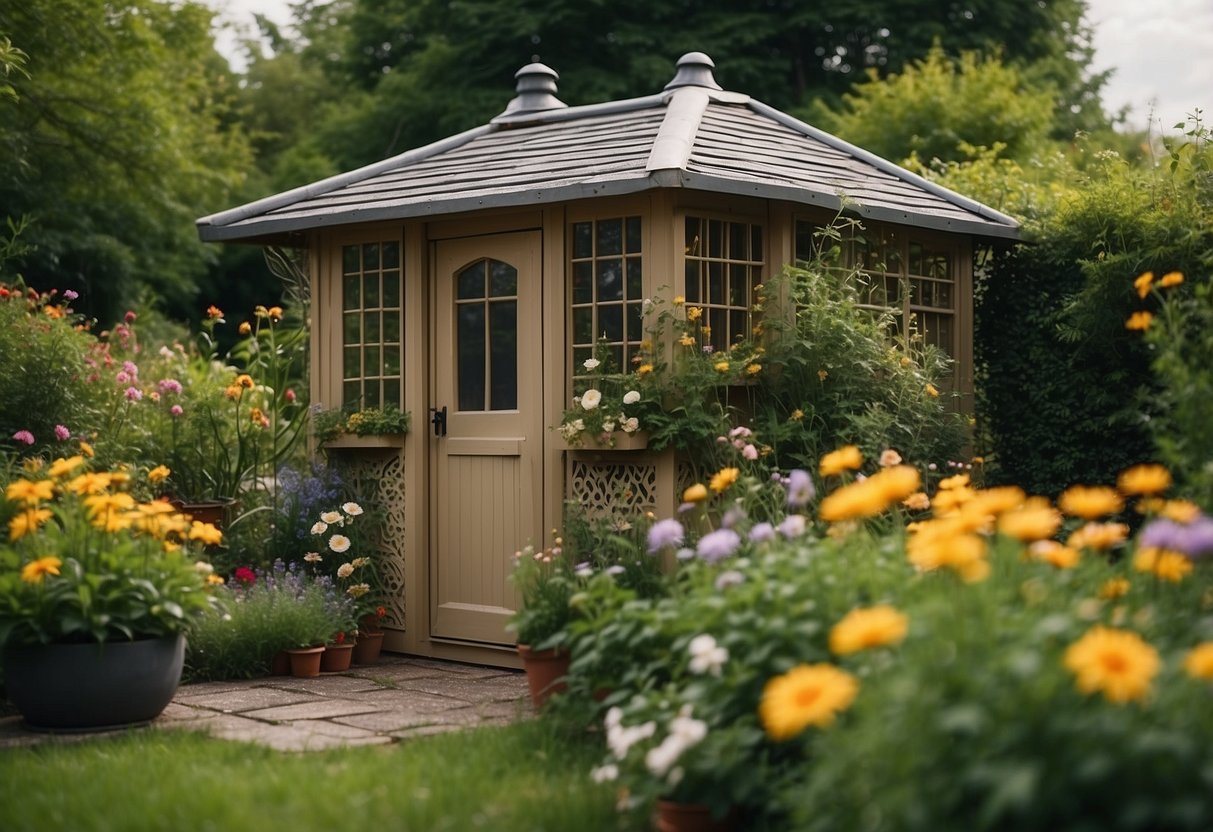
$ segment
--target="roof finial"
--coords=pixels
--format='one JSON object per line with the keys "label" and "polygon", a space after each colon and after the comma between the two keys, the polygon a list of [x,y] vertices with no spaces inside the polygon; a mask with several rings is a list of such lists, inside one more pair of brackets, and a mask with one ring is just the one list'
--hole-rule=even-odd
{"label": "roof finial", "polygon": [[556,97],[558,72],[536,60],[522,67],[514,74],[517,80],[516,95],[509,103],[504,112],[497,118],[564,108],[568,106]]}
{"label": "roof finial", "polygon": [[684,55],[677,61],[677,71],[675,77],[665,86],[665,90],[688,86],[697,86],[715,90],[723,89],[714,79],[712,71],[714,63],[709,56],[701,52],[692,52]]}

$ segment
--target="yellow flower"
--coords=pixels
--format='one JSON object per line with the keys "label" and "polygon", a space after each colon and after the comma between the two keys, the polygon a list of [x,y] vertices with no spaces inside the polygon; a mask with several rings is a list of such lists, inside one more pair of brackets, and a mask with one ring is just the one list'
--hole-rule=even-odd
{"label": "yellow flower", "polygon": [[167,466],[159,465],[148,472],[148,480],[152,483],[158,483],[169,477],[171,475],[171,471]]}
{"label": "yellow flower", "polygon": [[732,467],[726,467],[717,472],[711,479],[709,485],[712,490],[717,494],[721,493],[734,483],[737,479],[739,475],[739,469]]}
{"label": "yellow flower", "polygon": [[956,488],[942,489],[937,492],[933,500],[934,513],[937,517],[951,514],[958,510],[974,498],[977,492],[967,487],[963,486]]}
{"label": "yellow flower", "polygon": [[723,360],[715,363],[714,368],[717,372],[725,373],[729,372],[730,368],[729,362],[727,360]]}
{"label": "yellow flower", "polygon": [[246,336],[252,333],[252,329],[251,324],[246,321],[241,323],[238,327],[238,331],[241,336]]}
{"label": "yellow flower", "polygon": [[1141,464],[1129,468],[1120,473],[1117,480],[1117,487],[1122,494],[1130,496],[1137,495],[1155,495],[1167,490],[1172,482],[1171,475],[1165,467],[1155,464]]}
{"label": "yellow flower", "polygon": [[653,373],[654,368],[652,364],[643,364],[638,367],[636,371],[637,375],[645,375]]}
{"label": "yellow flower", "polygon": [[917,470],[909,466],[896,466],[877,473],[867,479],[848,484],[838,489],[822,500],[818,515],[824,522],[835,522],[865,518],[879,513],[891,505],[905,499],[917,490],[920,480]]}
{"label": "yellow flower", "polygon": [[926,394],[930,397],[935,398],[939,396],[939,392],[937,388],[932,384],[928,383],[925,388]]}
{"label": "yellow flower", "polygon": [[233,384],[224,389],[224,396],[228,399],[233,401],[237,400],[242,396],[243,390],[239,385]]}
{"label": "yellow flower", "polygon": [[234,383],[245,389],[252,389],[255,385],[255,383],[251,376],[247,374],[239,374],[236,378]]}
{"label": "yellow flower", "polygon": [[752,363],[747,366],[745,372],[749,375],[754,375],[760,372],[762,368],[760,364],[756,363]]}
{"label": "yellow flower", "polygon": [[1160,513],[1163,517],[1185,525],[1193,522],[1200,514],[1199,506],[1187,500],[1167,500],[1162,507]]}
{"label": "yellow flower", "polygon": [[1075,485],[1065,490],[1058,500],[1058,507],[1068,515],[1089,520],[1095,520],[1105,515],[1117,513],[1123,509],[1123,500],[1114,489],[1104,486],[1091,486]]}
{"label": "yellow flower", "polygon": [[942,479],[937,486],[941,490],[948,490],[964,488],[970,484],[970,475],[963,473]]}
{"label": "yellow flower", "polygon": [[697,483],[687,488],[682,495],[683,502],[692,503],[697,503],[706,500],[708,496],[707,488],[702,483]]}
{"label": "yellow flower", "polygon": [[44,501],[52,499],[54,492],[54,484],[51,480],[31,481],[23,479],[18,479],[10,483],[6,489],[6,496],[8,500],[15,502],[21,502],[28,506],[35,506]]}
{"label": "yellow flower", "polygon": [[827,370],[823,369],[819,369],[817,373],[820,382],[824,382],[826,378],[827,378],[829,374]]}
{"label": "yellow flower", "polygon": [[916,492],[901,502],[903,506],[913,511],[924,511],[930,508],[931,502],[929,496],[924,492]]}
{"label": "yellow flower", "polygon": [[1148,295],[1153,283],[1154,276],[1152,271],[1147,271],[1138,276],[1133,282],[1133,284],[1140,298],[1143,299]]}
{"label": "yellow flower", "polygon": [[65,484],[65,488],[72,493],[80,495],[104,493],[112,484],[112,475],[107,472],[87,472],[72,479]]}
{"label": "yellow flower", "polygon": [[219,545],[222,541],[222,532],[210,523],[205,523],[195,520],[191,522],[188,534],[188,539],[197,541],[201,541],[205,545]]}
{"label": "yellow flower", "polygon": [[1125,328],[1134,331],[1144,331],[1148,329],[1151,324],[1153,316],[1151,312],[1145,310],[1134,312],[1125,323]]}
{"label": "yellow flower", "polygon": [[685,297],[681,295],[673,297],[672,304],[675,306],[682,306],[685,302]]}
{"label": "yellow flower", "polygon": [[83,455],[89,458],[93,458],[95,456],[95,452],[93,448],[89,443],[80,440],[79,447]]}
{"label": "yellow flower", "polygon": [[212,573],[206,576],[206,581],[208,585],[224,585],[224,578],[218,575]]}
{"label": "yellow flower", "polygon": [[263,305],[256,305],[254,309],[254,313],[256,317],[261,318],[268,317],[269,313],[268,309]]}
{"label": "yellow flower", "polygon": [[1100,692],[1111,702],[1122,703],[1143,699],[1149,692],[1151,681],[1159,670],[1160,660],[1156,650],[1134,632],[1096,626],[1067,648],[1064,657],[1064,665],[1075,674],[1078,689],[1085,694]]}
{"label": "yellow flower", "polygon": [[820,462],[819,472],[823,477],[841,474],[845,471],[858,469],[862,464],[863,460],[862,454],[856,446],[848,445],[824,455]]}
{"label": "yellow flower", "polygon": [[53,515],[49,509],[34,509],[30,508],[20,512],[12,517],[9,522],[10,540],[15,541],[26,535],[35,531]]}
{"label": "yellow flower", "polygon": [[22,580],[28,583],[38,583],[42,581],[45,575],[59,575],[62,562],[59,558],[52,556],[44,556],[27,564],[22,568],[21,575]]}
{"label": "yellow flower", "polygon": [[22,470],[29,474],[35,474],[39,472],[43,469],[45,463],[41,457],[26,457],[21,464]]}
{"label": "yellow flower", "polygon": [[1067,545],[1076,548],[1089,548],[1101,551],[1109,549],[1126,539],[1128,534],[1128,526],[1120,523],[1099,523],[1089,522],[1073,532],[1067,539]]}
{"label": "yellow flower", "polygon": [[703,311],[701,307],[693,306],[687,307],[686,314],[686,318],[691,321],[695,321],[701,318]]}
{"label": "yellow flower", "polygon": [[1187,673],[1194,678],[1205,680],[1213,680],[1213,641],[1207,641],[1198,645],[1187,653],[1184,660],[1184,668]]}
{"label": "yellow flower", "polygon": [[814,665],[802,664],[782,675],[767,681],[759,707],[759,714],[767,735],[773,740],[780,741],[795,737],[809,726],[825,727],[833,722],[837,714],[849,708],[858,693],[859,683],[854,676],[832,665],[823,663]]}
{"label": "yellow flower", "polygon": [[944,568],[954,571],[966,582],[972,583],[984,580],[991,570],[986,557],[986,542],[980,536],[964,530],[954,522],[936,520],[919,524],[917,531],[907,540],[906,547],[908,560],[922,571],[933,571]]}
{"label": "yellow flower", "polygon": [[1080,560],[1080,552],[1076,549],[1064,545],[1054,540],[1038,540],[1029,547],[1029,551],[1033,559],[1050,564],[1058,569],[1065,570],[1074,568]]}
{"label": "yellow flower", "polygon": [[831,629],[829,637],[830,650],[837,655],[846,655],[866,649],[897,643],[904,639],[908,630],[908,617],[890,605],[879,605],[868,608],[857,608],[850,611]]}
{"label": "yellow flower", "polygon": [[69,458],[58,458],[51,464],[48,470],[49,476],[53,478],[60,478],[72,473],[75,469],[84,464],[84,459],[83,455],[76,455]]}
{"label": "yellow flower", "polygon": [[277,306],[273,306],[268,309],[267,314],[271,321],[281,321],[283,314],[283,309]]}
{"label": "yellow flower", "polygon": [[1106,600],[1114,600],[1127,594],[1130,588],[1130,582],[1124,578],[1117,577],[1106,580],[1101,586],[1097,594],[1099,598]]}
{"label": "yellow flower", "polygon": [[685,334],[679,338],[679,343],[683,346],[691,347],[695,345],[695,339],[689,335]]}
{"label": "yellow flower", "polygon": [[789,417],[789,421],[793,421],[798,422],[803,420],[805,413],[800,409],[798,408],[793,410]]}
{"label": "yellow flower", "polygon": [[1135,571],[1154,574],[1157,578],[1171,582],[1178,582],[1182,580],[1193,571],[1193,564],[1181,553],[1155,547],[1146,547],[1138,550],[1134,557],[1133,566]]}
{"label": "yellow flower", "polygon": [[1021,541],[1028,542],[1050,538],[1057,533],[1062,521],[1062,516],[1045,497],[1031,497],[1020,506],[1001,515],[997,527],[999,532]]}
{"label": "yellow flower", "polygon": [[1184,276],[1182,272],[1177,271],[1173,271],[1166,274],[1160,279],[1159,284],[1162,288],[1170,288],[1184,283]]}
{"label": "yellow flower", "polygon": [[125,514],[135,506],[135,500],[131,495],[124,493],[116,494],[101,494],[85,497],[84,502],[89,510],[90,518],[94,526],[108,532],[114,532],[129,528],[132,524],[132,519]]}

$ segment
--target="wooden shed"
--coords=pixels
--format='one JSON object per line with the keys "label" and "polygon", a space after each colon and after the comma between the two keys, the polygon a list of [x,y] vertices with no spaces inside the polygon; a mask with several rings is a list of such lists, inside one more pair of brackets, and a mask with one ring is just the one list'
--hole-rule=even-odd
{"label": "wooden shed", "polygon": [[643,299],[676,294],[704,308],[714,340],[725,346],[749,328],[752,287],[804,253],[813,230],[844,210],[862,218],[866,229],[851,245],[853,259],[876,271],[872,303],[896,305],[916,319],[924,337],[956,357],[955,392],[972,393],[972,254],[979,241],[1019,236],[1014,219],[958,195],[745,95],[720,89],[706,54],[689,53],[663,91],[639,98],[569,108],[557,98],[556,72],[536,62],[517,71],[517,96],[488,124],[356,170],[198,220],[201,239],[303,247],[308,251],[312,296],[312,401],[327,406],[397,404],[413,415],[413,431],[400,441],[348,440],[335,449],[350,475],[386,509],[381,570],[390,598],[388,648],[409,653],[513,665],[512,640],[503,628],[516,600],[506,581],[512,552],[529,540],[542,546],[569,496],[593,507],[626,492],[633,508],[672,513],[680,475],[672,455],[625,449],[591,452],[568,449],[554,430],[572,394],[573,372],[604,337],[624,363],[640,343]]}

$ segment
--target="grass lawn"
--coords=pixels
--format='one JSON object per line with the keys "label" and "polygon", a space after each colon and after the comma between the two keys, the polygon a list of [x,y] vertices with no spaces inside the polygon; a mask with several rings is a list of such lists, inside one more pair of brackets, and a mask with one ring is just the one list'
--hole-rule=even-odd
{"label": "grass lawn", "polygon": [[304,830],[542,830],[588,832],[619,829],[613,787],[595,785],[587,775],[602,753],[593,743],[558,735],[543,721],[530,721],[502,728],[485,728],[413,740],[392,746],[288,754],[184,731],[145,730],[73,744],[54,744],[0,751],[0,829],[6,832],[64,830],[214,830],[218,832]]}

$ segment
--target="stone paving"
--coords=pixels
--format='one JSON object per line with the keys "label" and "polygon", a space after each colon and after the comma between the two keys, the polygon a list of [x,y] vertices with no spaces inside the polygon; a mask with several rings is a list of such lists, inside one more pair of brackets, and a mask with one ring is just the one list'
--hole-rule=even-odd
{"label": "stone paving", "polygon": [[[335,747],[388,744],[413,737],[477,726],[503,724],[527,717],[532,713],[525,676],[516,671],[385,654],[378,663],[309,679],[279,676],[247,680],[182,685],[171,704],[152,725],[156,728],[204,731],[219,738],[259,743],[281,751],[306,751]],[[45,734],[25,729],[19,716],[0,718],[0,748],[50,741],[72,741],[97,736],[97,732],[81,734]]]}

